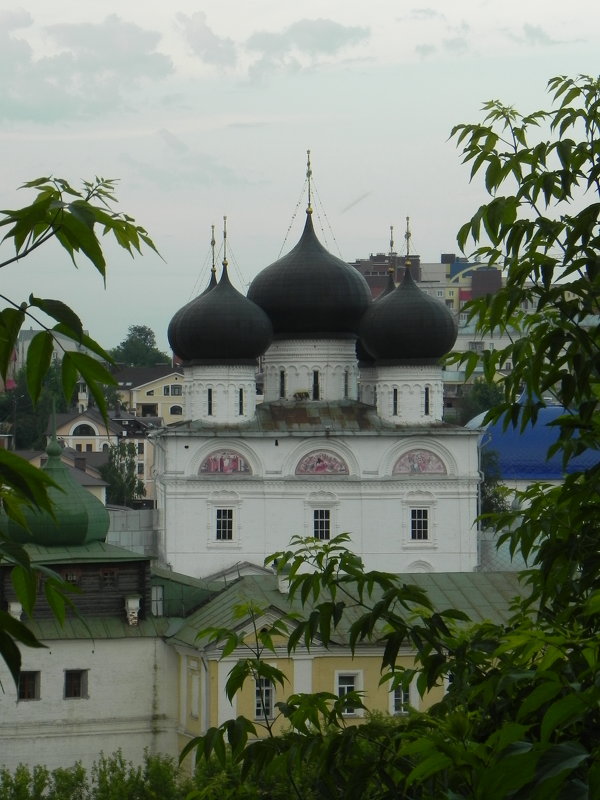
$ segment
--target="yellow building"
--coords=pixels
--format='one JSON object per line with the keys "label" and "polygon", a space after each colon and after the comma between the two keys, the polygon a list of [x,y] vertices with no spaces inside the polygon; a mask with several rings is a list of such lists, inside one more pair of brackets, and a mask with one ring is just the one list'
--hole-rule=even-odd
{"label": "yellow building", "polygon": [[[307,614],[312,610],[288,599],[287,586],[270,571],[264,570],[263,574],[245,575],[228,583],[202,585],[213,595],[182,622],[178,630],[169,637],[169,643],[175,647],[179,658],[179,747],[183,748],[192,738],[241,715],[256,723],[258,735],[266,735],[268,726],[280,733],[289,724],[279,713],[276,704],[293,694],[325,692],[340,696],[352,691],[359,692],[367,711],[349,706],[343,714],[348,724],[358,724],[370,710],[393,714],[407,713],[409,707],[425,710],[442,697],[444,687],[440,686],[421,698],[415,686],[393,690],[387,682],[381,683],[383,646],[376,641],[358,645],[353,656],[348,645],[348,625],[357,615],[356,611],[332,633],[332,642],[326,647],[317,641],[309,650],[302,645],[288,655],[286,636],[273,637],[274,652],[265,648],[259,657],[283,672],[287,678],[284,687],[248,676],[241,690],[229,700],[225,687],[230,672],[241,660],[257,658],[257,632],[269,630],[275,621],[284,618],[291,612]],[[466,612],[473,621],[507,621],[511,599],[519,594],[518,577],[515,573],[437,573],[402,575],[402,583],[409,583],[427,591],[436,609],[458,608]],[[407,647],[400,650],[396,666],[410,668],[414,666],[414,651]],[[236,637],[234,648],[223,657],[223,649],[231,639],[225,631]],[[198,632],[213,629],[215,636],[198,638]],[[169,582],[168,573],[163,573],[163,585]],[[295,623],[291,619],[288,628],[293,629]]]}

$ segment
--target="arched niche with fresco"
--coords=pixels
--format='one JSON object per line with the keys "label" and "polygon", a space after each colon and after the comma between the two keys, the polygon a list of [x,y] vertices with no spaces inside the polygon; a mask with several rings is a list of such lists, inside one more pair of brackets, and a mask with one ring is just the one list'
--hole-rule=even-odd
{"label": "arched niche with fresco", "polygon": [[295,470],[295,474],[301,476],[323,475],[328,476],[348,475],[349,471],[348,466],[344,460],[337,455],[331,452],[322,450],[315,450],[305,455],[298,463]]}
{"label": "arched niche with fresco", "polygon": [[199,470],[199,475],[251,475],[252,471],[248,462],[241,454],[234,450],[226,449],[220,449],[211,452],[201,463]]}
{"label": "arched niche with fresco", "polygon": [[408,451],[401,455],[396,461],[393,467],[392,475],[416,475],[420,474],[433,475],[446,475],[447,471],[446,466],[439,456],[429,450],[421,448],[416,448]]}

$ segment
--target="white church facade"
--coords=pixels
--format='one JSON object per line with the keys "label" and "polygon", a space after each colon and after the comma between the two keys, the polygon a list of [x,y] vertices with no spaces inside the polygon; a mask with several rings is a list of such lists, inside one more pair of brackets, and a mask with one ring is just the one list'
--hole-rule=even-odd
{"label": "white church facade", "polygon": [[[472,571],[477,565],[478,432],[444,423],[441,357],[451,349],[456,337],[455,321],[443,304],[418,289],[407,266],[403,282],[373,302],[362,274],[324,249],[313,230],[310,202],[301,240],[288,254],[258,274],[244,297],[229,282],[226,254],[221,279],[212,278],[208,289],[177,312],[168,327],[171,346],[184,364],[183,420],[152,435],[156,446],[156,490],[159,519],[160,560],[174,570],[200,578],[250,564],[260,566],[267,555],[285,548],[295,534],[325,540],[345,531],[351,535],[350,548],[363,558],[366,568],[398,572]],[[256,364],[262,356],[265,401],[256,404]]]}

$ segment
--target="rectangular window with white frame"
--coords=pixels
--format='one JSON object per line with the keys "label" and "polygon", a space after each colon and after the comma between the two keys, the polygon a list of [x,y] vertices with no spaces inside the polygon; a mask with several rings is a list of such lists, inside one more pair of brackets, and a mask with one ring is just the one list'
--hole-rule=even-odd
{"label": "rectangular window with white frame", "polygon": [[[361,673],[357,672],[345,672],[341,671],[336,673],[336,694],[341,698],[351,693],[360,691],[362,687]],[[351,705],[347,705],[342,712],[344,716],[356,716],[360,715],[361,709]]]}
{"label": "rectangular window with white frame", "polygon": [[413,541],[429,541],[429,509],[425,508],[410,508],[410,539]]}
{"label": "rectangular window with white frame", "polygon": [[233,540],[234,512],[232,508],[216,508],[216,541],[229,541]]}
{"label": "rectangular window with white frame", "polygon": [[313,535],[315,539],[324,540],[329,540],[331,537],[331,511],[328,509],[314,509],[313,514]]}
{"label": "rectangular window with white frame", "polygon": [[402,687],[403,686],[397,686],[391,693],[392,708],[391,709],[393,715],[398,716],[407,714],[410,706],[410,694],[409,690]]}
{"label": "rectangular window with white frame", "polygon": [[274,686],[272,682],[266,678],[261,677],[255,680],[255,719],[272,719],[274,714]]}

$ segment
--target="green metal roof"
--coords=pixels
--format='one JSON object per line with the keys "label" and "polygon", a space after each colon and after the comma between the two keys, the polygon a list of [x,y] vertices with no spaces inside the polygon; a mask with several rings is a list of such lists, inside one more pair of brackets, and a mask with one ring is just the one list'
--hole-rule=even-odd
{"label": "green metal roof", "polygon": [[[466,573],[421,573],[403,574],[398,576],[400,583],[415,585],[427,592],[436,610],[458,609],[468,614],[473,623],[488,620],[497,624],[508,621],[512,600],[522,593],[517,572],[470,572]],[[234,610],[236,605],[251,602],[262,608],[266,608],[279,616],[291,612],[309,613],[311,605],[307,604],[303,610],[298,599],[290,604],[288,597],[278,590],[276,576],[244,576],[226,588],[185,620],[171,638],[178,642],[195,647],[198,632],[204,628],[219,627],[238,629],[248,623],[246,619],[237,617]],[[350,609],[343,622],[336,631],[335,636],[339,645],[345,642],[349,625],[361,614],[360,610]]]}
{"label": "green metal roof", "polygon": [[27,620],[27,626],[40,641],[69,640],[78,640],[133,639],[162,637],[166,634],[169,627],[169,620],[165,618],[157,618],[151,617],[141,620],[134,626],[128,624],[123,613],[123,620],[113,617],[87,617],[80,619],[73,617],[67,618],[62,626],[56,619],[32,620]]}
{"label": "green metal roof", "polygon": [[24,547],[29,556],[32,563],[48,565],[53,564],[84,563],[96,563],[110,561],[149,561],[150,557],[116,546],[98,541],[93,541],[87,544],[68,546],[46,546],[34,544],[26,544]]}
{"label": "green metal roof", "polygon": [[172,617],[185,617],[206,602],[223,588],[223,582],[217,583],[194,578],[159,567],[152,567],[151,580],[152,586],[159,585],[163,587],[163,607],[165,616]]}

